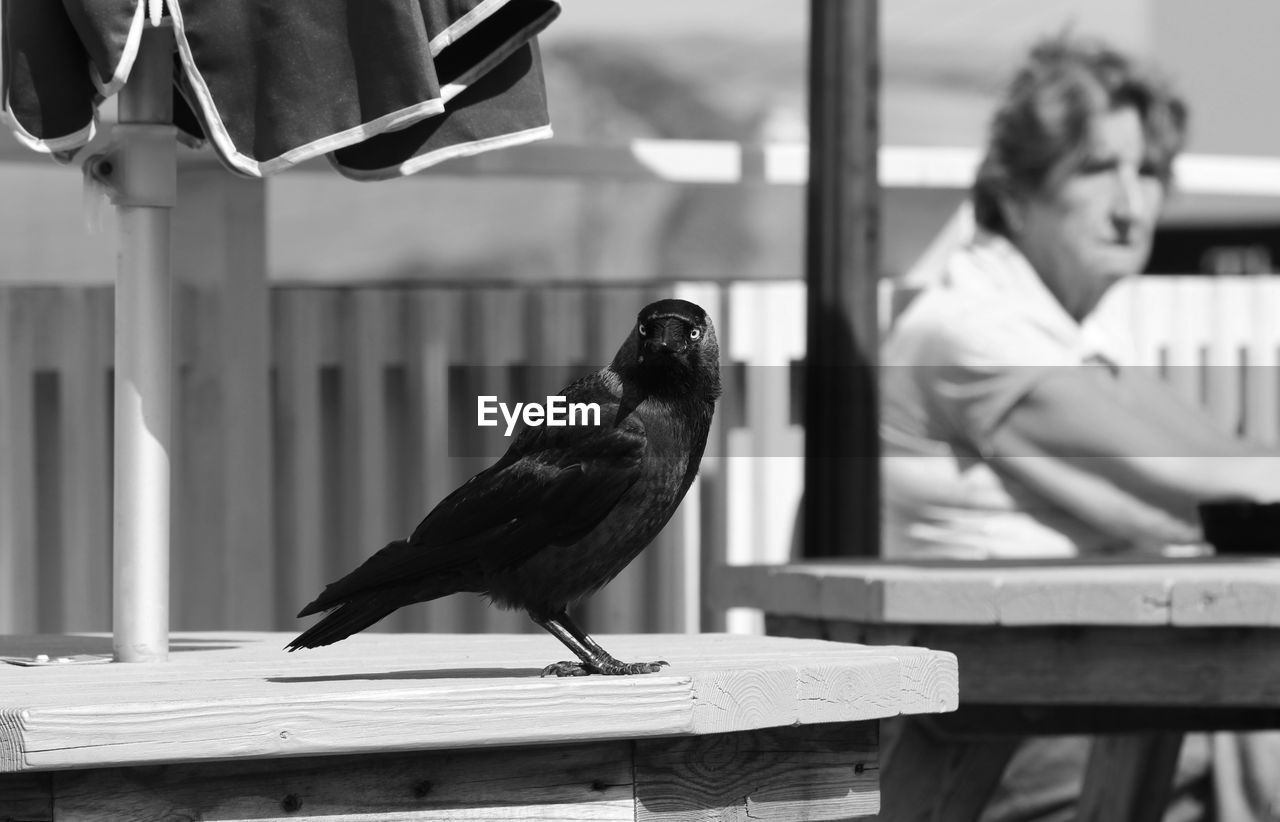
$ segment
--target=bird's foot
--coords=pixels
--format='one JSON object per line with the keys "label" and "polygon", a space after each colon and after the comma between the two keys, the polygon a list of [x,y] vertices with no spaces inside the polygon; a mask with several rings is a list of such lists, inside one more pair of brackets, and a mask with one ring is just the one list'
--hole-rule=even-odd
{"label": "bird's foot", "polygon": [[560,661],[549,665],[544,668],[541,673],[542,677],[553,675],[559,677],[585,676],[595,672],[579,662]]}
{"label": "bird's foot", "polygon": [[584,676],[592,674],[613,675],[628,675],[647,674],[659,672],[663,666],[670,665],[665,661],[625,663],[611,658],[596,664],[562,661],[547,666],[541,671],[541,676],[553,675],[559,677]]}

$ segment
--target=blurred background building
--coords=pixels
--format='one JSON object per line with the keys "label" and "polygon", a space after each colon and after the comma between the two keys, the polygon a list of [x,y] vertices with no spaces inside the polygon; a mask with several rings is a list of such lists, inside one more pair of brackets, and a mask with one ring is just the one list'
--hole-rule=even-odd
{"label": "blurred background building", "polygon": [[[800,186],[679,186],[601,181],[451,177],[447,167],[391,186],[365,186],[324,174],[290,173],[267,181],[269,276],[278,282],[522,279],[541,281],[718,278],[768,279],[802,277],[803,193]],[[1280,254],[1280,183],[1274,164],[1280,161],[1280,110],[1271,99],[1280,57],[1267,38],[1280,24],[1280,9],[1264,0],[1227,0],[1211,10],[1193,0],[988,0],[971,3],[896,0],[882,3],[882,142],[886,146],[973,150],[979,145],[994,95],[1030,41],[1065,28],[1099,36],[1159,64],[1186,94],[1193,112],[1191,154],[1256,158],[1258,165],[1230,172],[1251,178],[1236,191],[1184,193],[1171,204],[1150,268],[1165,273],[1268,272]],[[747,144],[805,141],[806,0],[656,0],[639,6],[619,0],[572,1],[541,40],[557,142],[619,144],[634,138],[722,140]],[[7,134],[0,136],[0,223],[8,240],[0,246],[0,281],[105,280],[112,275],[111,226],[92,236],[66,217],[68,203],[81,203],[79,178],[14,148]],[[963,197],[963,173],[929,189],[894,184],[884,196],[884,274],[907,270]]]}

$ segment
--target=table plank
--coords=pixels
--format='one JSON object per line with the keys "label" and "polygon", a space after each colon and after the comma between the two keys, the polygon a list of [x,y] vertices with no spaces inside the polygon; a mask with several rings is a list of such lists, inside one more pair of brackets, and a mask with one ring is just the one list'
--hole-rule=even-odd
{"label": "table plank", "polygon": [[6,816],[0,818],[18,820],[25,822],[53,822],[52,791],[52,774],[48,772],[42,773],[0,774],[0,809],[4,810]]}
{"label": "table plank", "polygon": [[923,626],[913,635],[939,649],[951,650],[963,661],[965,675],[961,683],[962,704],[1047,705],[1126,705],[1156,707],[1243,708],[1280,705],[1280,632],[1268,629],[1136,628],[1099,626],[1008,628],[996,635],[980,626]]}
{"label": "table plank", "polygon": [[[842,641],[919,643],[956,654],[965,672],[960,684],[960,707],[972,705],[1039,706],[1139,706],[1158,709],[1203,709],[1203,713],[1273,707],[1280,708],[1280,632],[1274,629],[1098,626],[986,626],[978,625],[860,626],[839,622],[816,622],[822,636]],[[782,618],[771,621],[771,631],[788,634],[796,622]]]}
{"label": "table plank", "polygon": [[698,822],[709,819],[838,820],[869,817],[880,809],[877,722],[865,721],[683,737],[666,737],[558,746],[504,747],[471,750],[186,763],[126,768],[106,768],[26,774],[0,774],[0,808],[32,822],[78,822],[110,818],[147,822],[173,819],[353,822],[378,820],[520,820]]}
{"label": "table plank", "polygon": [[[728,568],[725,575],[727,604],[768,608],[770,633],[879,645],[916,645],[956,653],[966,671],[960,686],[961,704],[1036,706],[1133,706],[1200,711],[1198,723],[1211,726],[1208,714],[1280,705],[1280,636],[1275,613],[1280,596],[1280,564],[1270,559],[1212,558],[1207,561],[1137,561],[912,563],[863,561]],[[773,581],[787,577],[792,590],[808,589],[803,599],[783,600]],[[856,603],[842,600],[842,595],[862,597]]]}
{"label": "table plank", "polygon": [[1200,626],[1222,626],[1243,625],[1280,626],[1280,586],[1271,574],[1271,569],[1243,566],[1240,573],[1227,573],[1226,569],[1210,568],[1194,585],[1184,584],[1174,587],[1170,597],[1171,622],[1177,625]]}
{"label": "table plank", "polygon": [[499,820],[542,822],[630,822],[635,818],[632,754],[626,742],[546,748],[287,759],[266,763],[256,760],[193,764],[187,763],[143,769],[98,769],[57,774],[54,806],[57,820],[132,820],[199,819],[206,822],[281,819],[329,822],[381,819],[427,822]]}
{"label": "table plank", "polygon": [[1127,558],[1029,561],[882,562],[868,559],[767,566],[725,566],[718,571],[721,605],[757,607],[769,613],[865,623],[1007,625],[1194,625],[1280,627],[1280,559],[1249,557],[1205,557],[1181,560]]}
{"label": "table plank", "polygon": [[921,645],[955,653],[964,667],[959,710],[944,717],[900,720],[914,746],[885,749],[884,818],[931,817],[976,819],[1012,748],[1010,743],[1029,733],[1139,734],[1096,746],[1085,779],[1080,810],[1083,819],[1156,819],[1161,817],[1182,731],[1280,728],[1280,558],[1210,557],[1181,560],[1116,558],[1061,561],[985,561],[919,562],[853,560],[721,569],[721,605],[763,608],[770,633],[882,645]]}
{"label": "table plank", "polygon": [[[636,754],[636,822],[703,822],[709,819],[740,819],[764,822],[791,822],[798,819],[853,819],[875,814],[880,806],[877,729],[873,722],[854,725],[824,725],[817,728],[778,728],[738,735],[730,751],[717,736],[638,742]],[[737,813],[711,816],[710,808],[730,808]]]}
{"label": "table plank", "polygon": [[[957,703],[957,668],[954,656],[915,648],[873,648],[811,640],[715,635],[649,635],[605,637],[601,642],[622,658],[665,658],[672,664],[657,675],[631,677],[541,678],[540,667],[564,655],[551,638],[522,635],[361,635],[313,653],[286,654],[281,650],[287,634],[176,634],[168,664],[0,666],[0,772],[223,759],[555,743],[732,732],[790,725],[861,721],[902,714],[953,710]],[[79,647],[70,639],[0,639],[0,657],[55,650],[60,655],[98,646],[103,638],[88,636]]]}

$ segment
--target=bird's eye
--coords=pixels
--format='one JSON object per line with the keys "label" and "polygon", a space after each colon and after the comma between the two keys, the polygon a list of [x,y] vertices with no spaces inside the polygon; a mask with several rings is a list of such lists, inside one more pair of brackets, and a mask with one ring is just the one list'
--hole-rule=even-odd
{"label": "bird's eye", "polygon": [[637,329],[640,336],[647,336],[648,332],[648,328],[644,323],[640,323]]}
{"label": "bird's eye", "polygon": [[700,329],[696,328],[691,328],[689,331],[689,336],[691,340],[695,340],[699,339],[702,333]]}

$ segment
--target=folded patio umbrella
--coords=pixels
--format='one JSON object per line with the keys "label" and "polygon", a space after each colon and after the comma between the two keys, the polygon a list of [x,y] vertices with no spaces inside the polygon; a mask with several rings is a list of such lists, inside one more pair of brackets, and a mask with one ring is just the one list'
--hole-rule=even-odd
{"label": "folded patio umbrella", "polygon": [[537,140],[552,135],[535,36],[560,13],[554,0],[0,0],[1,112],[21,142],[66,163],[95,136],[99,104],[119,91],[119,119],[108,146],[95,148],[83,165],[119,208],[120,248],[116,287],[114,552],[113,642],[119,661],[157,661],[167,657],[169,532],[170,327],[171,323],[169,211],[176,199],[175,139],[207,141],[229,169],[257,178],[324,154],[347,177],[373,180],[410,174],[445,159]]}
{"label": "folded patio umbrella", "polygon": [[[379,179],[412,173],[442,160],[550,137],[550,126],[535,36],[559,14],[559,3],[550,0],[166,0],[176,42],[174,122],[189,140],[208,140],[229,169],[248,176],[264,176],[326,153],[340,172],[358,179]],[[118,91],[128,79],[148,16],[158,16],[160,3],[151,0],[3,0],[3,108],[17,137],[29,146],[68,160],[95,135],[98,104]]]}

